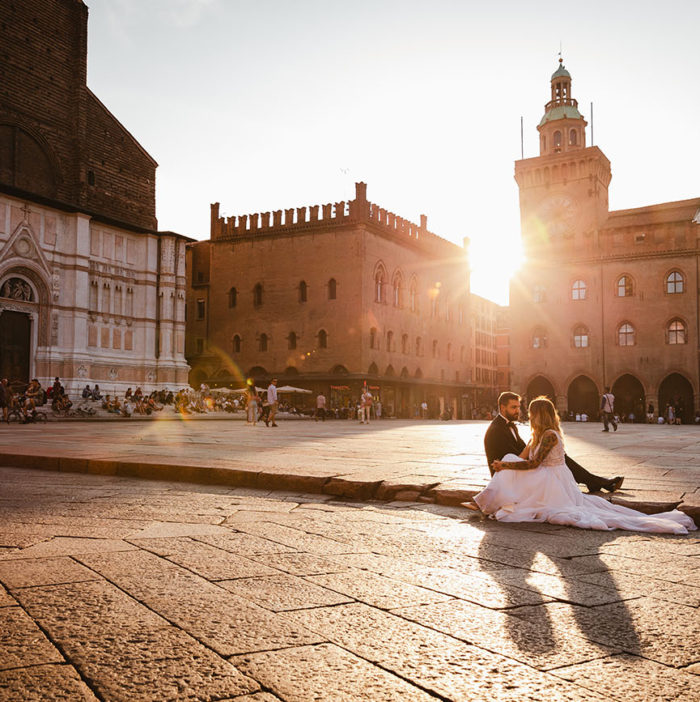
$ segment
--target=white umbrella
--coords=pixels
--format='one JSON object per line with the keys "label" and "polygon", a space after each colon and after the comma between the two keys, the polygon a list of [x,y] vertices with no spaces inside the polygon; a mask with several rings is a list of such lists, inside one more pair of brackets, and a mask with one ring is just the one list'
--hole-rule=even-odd
{"label": "white umbrella", "polygon": [[[246,388],[238,388],[230,390],[230,392],[235,393],[244,393],[246,390]],[[263,392],[267,389],[266,388],[256,387],[257,392]]]}
{"label": "white umbrella", "polygon": [[311,390],[300,388],[295,387],[286,385],[281,387],[277,388],[277,393],[293,393],[312,394]]}

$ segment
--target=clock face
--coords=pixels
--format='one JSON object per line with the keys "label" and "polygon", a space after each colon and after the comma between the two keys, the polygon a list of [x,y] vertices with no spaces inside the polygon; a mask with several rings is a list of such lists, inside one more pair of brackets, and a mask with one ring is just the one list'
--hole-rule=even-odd
{"label": "clock face", "polygon": [[575,203],[572,198],[567,195],[560,194],[550,196],[542,202],[538,210],[538,214],[541,221],[550,235],[555,237],[567,234],[572,233],[575,227],[577,214],[577,209]]}

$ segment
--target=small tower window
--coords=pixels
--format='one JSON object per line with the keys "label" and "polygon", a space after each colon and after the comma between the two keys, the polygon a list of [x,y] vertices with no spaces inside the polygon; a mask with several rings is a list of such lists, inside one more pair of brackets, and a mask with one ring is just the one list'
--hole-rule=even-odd
{"label": "small tower window", "polygon": [[307,301],[307,286],[306,282],[302,280],[299,284],[298,290],[299,294],[299,302],[303,303]]}
{"label": "small tower window", "polygon": [[562,141],[562,135],[561,131],[558,130],[554,132],[553,137],[553,143],[555,150],[559,150],[561,149]]}
{"label": "small tower window", "polygon": [[297,337],[296,333],[292,331],[293,332],[290,332],[287,338],[288,340],[288,349],[291,350],[295,350],[297,347]]}
{"label": "small tower window", "polygon": [[577,145],[577,133],[575,129],[571,129],[569,135],[569,144],[574,146]]}
{"label": "small tower window", "polygon": [[232,344],[232,349],[233,353],[240,353],[241,347],[241,338],[238,334],[233,337]]}
{"label": "small tower window", "polygon": [[261,352],[266,352],[268,349],[268,336],[264,333],[260,335],[259,340],[258,350]]}
{"label": "small tower window", "polygon": [[335,279],[331,278],[328,283],[328,300],[335,300],[337,293],[337,284]]}
{"label": "small tower window", "polygon": [[258,307],[262,305],[263,299],[263,289],[262,284],[258,283],[254,286],[253,293],[253,298],[254,306]]}
{"label": "small tower window", "polygon": [[631,346],[635,345],[635,330],[633,326],[625,321],[618,329],[618,346]]}
{"label": "small tower window", "polygon": [[684,292],[684,280],[682,274],[678,271],[673,271],[666,277],[666,292],[669,294],[678,294]]}
{"label": "small tower window", "polygon": [[323,348],[323,349],[327,348],[327,332],[323,329],[318,332],[318,344],[319,348]]}
{"label": "small tower window", "polygon": [[572,300],[586,300],[587,287],[586,283],[582,280],[576,280],[572,286]]}

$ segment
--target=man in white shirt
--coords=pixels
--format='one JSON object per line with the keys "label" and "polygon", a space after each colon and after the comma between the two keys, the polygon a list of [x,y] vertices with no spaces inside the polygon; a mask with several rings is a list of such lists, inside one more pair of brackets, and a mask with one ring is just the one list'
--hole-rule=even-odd
{"label": "man in white shirt", "polygon": [[601,409],[603,416],[604,427],[603,432],[609,432],[609,423],[611,423],[614,431],[617,431],[617,424],[615,420],[614,407],[615,396],[611,392],[609,387],[605,387],[605,393],[601,399]]}
{"label": "man in white shirt", "polygon": [[369,389],[365,389],[361,396],[361,408],[360,423],[370,424],[370,418],[371,410],[373,402],[373,397]]}
{"label": "man in white shirt", "polygon": [[267,402],[269,406],[269,413],[265,420],[266,426],[270,426],[274,427],[279,426],[275,423],[275,419],[278,406],[277,387],[278,378],[273,378],[267,389]]}
{"label": "man in white shirt", "polygon": [[317,406],[316,411],[315,421],[319,421],[319,417],[323,421],[325,421],[326,396],[320,391],[316,399]]}

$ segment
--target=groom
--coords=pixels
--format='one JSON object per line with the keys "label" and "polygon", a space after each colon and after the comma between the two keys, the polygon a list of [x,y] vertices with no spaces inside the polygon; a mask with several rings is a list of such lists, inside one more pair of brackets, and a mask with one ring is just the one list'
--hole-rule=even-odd
{"label": "groom", "polygon": [[[502,460],[505,455],[509,453],[520,455],[526,444],[519,435],[515,422],[519,419],[521,397],[515,393],[506,391],[500,394],[498,399],[499,413],[491,423],[485,435],[484,443],[489,469],[493,475],[492,463],[496,460]],[[591,474],[567,455],[565,461],[567,466],[572,473],[577,483],[585,484],[589,492],[596,492],[602,489],[612,492],[619,490],[625,478],[620,476],[610,479],[604,478]]]}

